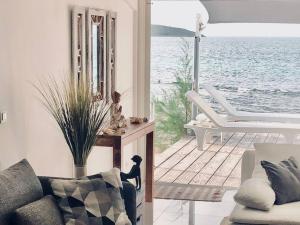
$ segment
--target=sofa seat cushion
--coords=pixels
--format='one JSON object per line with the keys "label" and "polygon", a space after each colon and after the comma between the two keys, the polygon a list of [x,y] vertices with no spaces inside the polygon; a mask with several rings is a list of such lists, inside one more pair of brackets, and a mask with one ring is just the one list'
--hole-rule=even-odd
{"label": "sofa seat cushion", "polygon": [[120,171],[117,169],[112,169],[111,171],[88,177],[85,177],[78,179],[71,180],[55,179],[50,180],[54,195],[63,214],[66,225],[82,224],[101,225],[132,225],[126,213],[123,199],[121,193],[122,183],[120,177]]}
{"label": "sofa seat cushion", "polygon": [[14,216],[14,223],[12,224],[19,225],[64,225],[63,219],[58,207],[53,196],[46,196],[41,199],[24,206],[16,210]]}
{"label": "sofa seat cushion", "polygon": [[5,170],[0,172],[0,217],[1,225],[9,224],[10,219],[12,215],[13,211],[20,207],[37,200],[43,196],[43,191],[40,182],[29,163],[25,159]]}
{"label": "sofa seat cushion", "polygon": [[230,221],[235,223],[248,224],[257,224],[264,225],[262,224],[271,225],[300,225],[300,202],[292,202],[294,203],[289,203],[281,205],[274,205],[271,210],[267,211],[258,210],[249,208],[239,205],[236,206],[230,216]]}
{"label": "sofa seat cushion", "polygon": [[240,204],[248,207],[251,208],[263,210],[269,210],[273,207],[275,200],[275,193],[271,187],[269,182],[264,179],[258,178],[252,178],[247,180],[243,183],[234,197],[235,201]]}

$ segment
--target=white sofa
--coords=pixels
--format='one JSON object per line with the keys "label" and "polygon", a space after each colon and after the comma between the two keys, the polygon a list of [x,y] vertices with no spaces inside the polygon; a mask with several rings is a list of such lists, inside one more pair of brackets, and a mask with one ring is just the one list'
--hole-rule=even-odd
{"label": "white sofa", "polygon": [[[296,202],[277,206],[279,205],[275,205],[268,211],[264,211],[247,208],[241,205],[237,204],[230,216],[230,220],[239,220],[239,223],[236,223],[228,221],[223,225],[246,225],[261,224],[273,225],[271,224],[280,225],[300,225],[300,202]],[[255,144],[256,151],[247,151],[243,154],[242,161],[242,183],[246,180],[252,178],[250,177],[255,177],[267,179],[267,177],[263,169],[260,165],[260,160],[267,160],[273,162],[279,162],[290,157],[290,156],[294,156],[299,163],[300,161],[300,145],[282,144]]]}

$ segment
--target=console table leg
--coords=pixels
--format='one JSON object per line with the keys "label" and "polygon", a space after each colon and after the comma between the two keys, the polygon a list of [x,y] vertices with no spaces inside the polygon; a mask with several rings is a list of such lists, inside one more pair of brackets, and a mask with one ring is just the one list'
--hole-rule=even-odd
{"label": "console table leg", "polygon": [[121,163],[122,159],[121,150],[121,143],[115,143],[113,146],[113,167],[116,167],[120,169],[120,171],[122,167],[120,166],[122,166]]}
{"label": "console table leg", "polygon": [[154,171],[154,166],[153,168],[154,163],[154,159],[153,142],[153,132],[146,134],[146,179],[145,177],[146,181],[145,200],[147,202],[152,202],[153,200],[153,189]]}

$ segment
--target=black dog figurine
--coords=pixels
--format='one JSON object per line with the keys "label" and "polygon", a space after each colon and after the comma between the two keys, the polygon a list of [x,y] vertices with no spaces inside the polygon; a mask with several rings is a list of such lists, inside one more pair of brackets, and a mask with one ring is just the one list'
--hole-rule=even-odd
{"label": "black dog figurine", "polygon": [[141,188],[141,174],[140,165],[142,161],[142,159],[139,155],[135,155],[130,159],[137,164],[133,165],[129,173],[125,173],[121,172],[121,180],[123,181],[127,181],[128,183],[128,179],[135,179],[136,183],[136,190],[140,190]]}

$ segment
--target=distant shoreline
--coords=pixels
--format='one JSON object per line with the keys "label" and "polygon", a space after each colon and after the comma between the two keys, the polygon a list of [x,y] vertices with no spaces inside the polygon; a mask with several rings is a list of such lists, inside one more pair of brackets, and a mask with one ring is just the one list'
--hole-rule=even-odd
{"label": "distant shoreline", "polygon": [[181,28],[168,26],[160,25],[152,25],[151,28],[151,36],[154,37],[193,37],[195,36],[195,32],[185,29]]}

